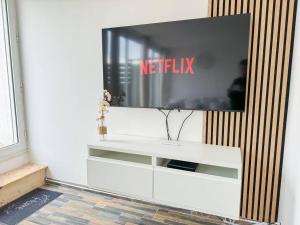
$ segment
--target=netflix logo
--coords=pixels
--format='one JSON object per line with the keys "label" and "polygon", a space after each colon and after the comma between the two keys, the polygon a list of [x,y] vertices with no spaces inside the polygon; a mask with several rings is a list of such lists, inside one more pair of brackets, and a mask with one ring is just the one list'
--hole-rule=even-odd
{"label": "netflix logo", "polygon": [[170,73],[175,74],[181,74],[194,75],[194,68],[193,68],[195,60],[195,57],[181,57],[180,59],[172,58],[166,58],[156,59],[144,60],[140,62],[140,75],[162,74],[166,74]]}

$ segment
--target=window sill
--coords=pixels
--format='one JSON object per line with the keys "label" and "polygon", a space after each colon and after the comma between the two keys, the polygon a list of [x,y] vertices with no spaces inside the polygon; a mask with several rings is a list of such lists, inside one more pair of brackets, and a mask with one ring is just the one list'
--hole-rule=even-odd
{"label": "window sill", "polygon": [[0,149],[0,163],[19,156],[23,154],[25,154],[29,152],[28,149],[14,149],[7,147],[9,148],[6,148]]}

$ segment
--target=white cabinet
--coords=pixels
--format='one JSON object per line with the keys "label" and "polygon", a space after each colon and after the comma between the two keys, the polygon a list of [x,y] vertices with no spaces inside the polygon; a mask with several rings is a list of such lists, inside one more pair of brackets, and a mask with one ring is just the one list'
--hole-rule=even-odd
{"label": "white cabinet", "polygon": [[[193,142],[182,142],[174,144],[164,144],[166,142],[145,140],[113,140],[113,139],[88,146],[89,152],[89,157],[87,161],[87,169],[88,185],[93,188],[156,203],[203,212],[235,219],[239,218],[241,187],[241,167],[242,165],[239,148],[214,146]],[[197,163],[198,166],[196,171],[192,172],[175,169],[167,168],[168,161],[173,159],[187,161]]]}
{"label": "white cabinet", "polygon": [[240,184],[234,179],[202,174],[196,172],[192,172],[177,170],[166,168],[155,168],[154,173],[154,198],[166,204],[198,211],[215,214],[228,217],[237,217],[239,214]]}
{"label": "white cabinet", "polygon": [[140,163],[117,160],[104,157],[105,158],[91,156],[87,161],[87,171],[88,185],[94,188],[104,190],[121,194],[129,195],[137,197],[151,199],[152,197],[152,191],[153,169],[151,165]]}

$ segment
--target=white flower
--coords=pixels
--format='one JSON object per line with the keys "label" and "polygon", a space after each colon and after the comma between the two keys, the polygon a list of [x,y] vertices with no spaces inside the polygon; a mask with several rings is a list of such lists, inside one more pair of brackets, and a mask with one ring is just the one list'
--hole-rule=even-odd
{"label": "white flower", "polygon": [[102,101],[102,105],[107,106],[109,107],[110,105],[108,101],[104,100]]}
{"label": "white flower", "polygon": [[104,98],[108,101],[111,101],[111,94],[106,90],[104,90],[103,93]]}
{"label": "white flower", "polygon": [[100,102],[99,107],[99,112],[102,114],[109,111],[110,104],[109,102],[111,101],[111,97],[110,93],[106,90],[103,90],[103,98]]}

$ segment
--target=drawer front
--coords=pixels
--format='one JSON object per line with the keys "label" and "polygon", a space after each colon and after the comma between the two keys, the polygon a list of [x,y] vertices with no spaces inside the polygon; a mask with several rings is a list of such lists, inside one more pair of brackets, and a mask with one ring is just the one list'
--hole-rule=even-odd
{"label": "drawer front", "polygon": [[218,179],[218,177],[202,176],[198,174],[163,168],[156,168],[154,172],[154,198],[159,201],[172,205],[183,208],[201,211],[202,212],[224,216],[231,218],[239,218],[240,200],[240,185],[238,182],[226,181],[223,179]]}
{"label": "drawer front", "polygon": [[121,194],[129,195],[139,197],[152,198],[153,170],[151,166],[141,165],[136,164],[124,163],[120,161],[109,160],[105,159],[88,159],[87,164],[87,171],[88,185],[91,187],[104,190]]}

